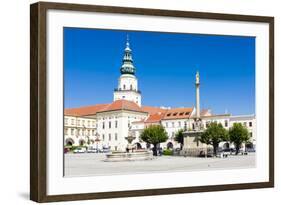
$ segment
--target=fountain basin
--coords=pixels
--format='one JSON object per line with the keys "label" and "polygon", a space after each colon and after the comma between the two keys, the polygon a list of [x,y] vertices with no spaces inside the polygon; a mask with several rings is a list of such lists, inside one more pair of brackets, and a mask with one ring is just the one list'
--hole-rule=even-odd
{"label": "fountain basin", "polygon": [[133,161],[148,160],[152,160],[153,158],[152,152],[146,151],[139,151],[137,152],[119,152],[111,153],[106,155],[106,159],[103,161],[108,162],[112,162],[129,161]]}

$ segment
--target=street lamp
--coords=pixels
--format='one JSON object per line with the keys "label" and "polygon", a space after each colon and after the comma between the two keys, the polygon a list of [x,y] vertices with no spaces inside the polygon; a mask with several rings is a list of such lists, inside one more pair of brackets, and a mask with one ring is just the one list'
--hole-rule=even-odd
{"label": "street lamp", "polygon": [[98,142],[100,141],[99,136],[99,135],[96,131],[96,136],[95,140],[96,144],[96,149],[98,153]]}

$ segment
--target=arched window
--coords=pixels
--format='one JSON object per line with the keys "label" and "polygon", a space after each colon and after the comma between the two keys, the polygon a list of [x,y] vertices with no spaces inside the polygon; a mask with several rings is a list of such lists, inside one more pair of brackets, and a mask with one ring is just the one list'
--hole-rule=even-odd
{"label": "arched window", "polygon": [[167,149],[173,149],[173,145],[172,142],[168,142],[167,145]]}
{"label": "arched window", "polygon": [[133,86],[131,84],[130,86],[130,90],[133,90]]}
{"label": "arched window", "polygon": [[126,85],[124,83],[123,88],[123,90],[126,90]]}
{"label": "arched window", "polygon": [[70,138],[68,138],[65,140],[65,144],[68,146],[72,146],[74,144],[74,140]]}
{"label": "arched window", "polygon": [[85,145],[86,141],[85,143],[85,140],[81,139],[79,141],[79,145],[81,146]]}

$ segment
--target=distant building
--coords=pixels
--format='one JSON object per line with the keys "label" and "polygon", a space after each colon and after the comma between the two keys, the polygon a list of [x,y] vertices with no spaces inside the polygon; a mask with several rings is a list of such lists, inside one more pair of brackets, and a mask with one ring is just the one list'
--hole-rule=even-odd
{"label": "distant building", "polygon": [[[140,139],[140,135],[143,130],[150,125],[154,124],[158,124],[163,126],[168,134],[169,138],[165,143],[161,143],[160,147],[167,148],[176,148],[181,146],[174,140],[177,131],[181,129],[186,130],[193,130],[196,126],[198,114],[202,120],[203,129],[207,128],[209,123],[215,121],[220,123],[227,129],[232,126],[234,122],[240,122],[247,127],[252,137],[252,146],[255,146],[255,115],[233,116],[229,114],[217,115],[212,114],[211,110],[207,109],[200,111],[200,104],[199,97],[196,101],[196,107],[186,107],[180,108],[162,107],[142,106],[141,92],[138,88],[138,81],[135,75],[136,69],[133,64],[132,52],[127,38],[126,46],[124,52],[123,63],[120,69],[121,76],[119,77],[118,86],[113,93],[113,102],[105,104],[97,104],[97,105],[65,109],[64,114],[64,145],[93,145],[100,148],[107,147],[113,150],[125,150],[127,143],[126,137],[129,135],[136,137],[133,142],[137,148],[147,148],[148,145]],[[196,73],[196,82],[199,83],[199,73]],[[226,142],[220,146],[227,146]],[[198,85],[198,97],[199,95],[199,84]]]}

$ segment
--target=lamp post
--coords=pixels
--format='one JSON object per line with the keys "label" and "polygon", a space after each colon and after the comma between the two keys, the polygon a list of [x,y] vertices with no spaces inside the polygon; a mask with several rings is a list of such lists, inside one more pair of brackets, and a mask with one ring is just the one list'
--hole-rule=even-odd
{"label": "lamp post", "polygon": [[205,158],[209,157],[208,156],[208,145],[206,143],[206,151]]}
{"label": "lamp post", "polygon": [[99,136],[98,132],[97,134],[96,132],[96,136],[95,140],[96,144],[96,149],[98,153],[98,142],[100,141]]}

